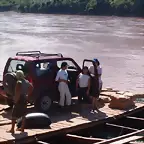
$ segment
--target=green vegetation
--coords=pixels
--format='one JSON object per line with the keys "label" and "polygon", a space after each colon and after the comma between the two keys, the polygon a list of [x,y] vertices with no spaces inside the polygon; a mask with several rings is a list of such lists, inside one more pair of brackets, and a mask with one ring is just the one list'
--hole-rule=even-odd
{"label": "green vegetation", "polygon": [[54,13],[73,14],[85,14],[104,15],[117,15],[130,16],[128,15],[137,16],[144,16],[144,0],[0,0],[0,11],[11,10],[16,10],[21,12],[38,13]]}

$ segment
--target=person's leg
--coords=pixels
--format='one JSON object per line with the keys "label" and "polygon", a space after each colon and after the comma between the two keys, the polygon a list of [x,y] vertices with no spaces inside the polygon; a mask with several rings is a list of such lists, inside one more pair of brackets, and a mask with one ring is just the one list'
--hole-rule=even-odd
{"label": "person's leg", "polygon": [[92,100],[92,109],[94,112],[95,108],[95,97],[93,97]]}
{"label": "person's leg", "polygon": [[25,116],[23,116],[22,119],[21,132],[24,132],[25,126]]}
{"label": "person's leg", "polygon": [[17,120],[12,118],[12,122],[11,129],[6,132],[8,132],[13,134],[14,132],[15,125],[16,121]]}
{"label": "person's leg", "polygon": [[86,103],[90,103],[90,98],[88,94],[87,96],[87,92],[88,88],[86,87],[87,88],[83,88],[83,101]]}
{"label": "person's leg", "polygon": [[78,102],[80,102],[81,104],[82,100],[82,96],[81,89],[80,87],[77,92],[78,94]]}
{"label": "person's leg", "polygon": [[24,132],[25,126],[25,119],[26,119],[24,115],[22,118],[22,122],[21,127],[16,129],[18,131]]}
{"label": "person's leg", "polygon": [[71,105],[71,95],[68,85],[65,85],[66,98],[66,105]]}
{"label": "person's leg", "polygon": [[101,92],[103,83],[101,81],[99,84],[99,95]]}
{"label": "person's leg", "polygon": [[65,98],[66,89],[65,88],[65,84],[61,83],[61,85],[60,83],[58,88],[60,93],[60,98],[59,105],[63,107],[64,106]]}
{"label": "person's leg", "polygon": [[12,122],[11,129],[6,132],[14,133],[14,130],[17,117],[17,112],[18,106],[16,105],[14,105],[12,111]]}
{"label": "person's leg", "polygon": [[102,87],[102,83],[100,83],[99,86],[99,90],[101,93]]}

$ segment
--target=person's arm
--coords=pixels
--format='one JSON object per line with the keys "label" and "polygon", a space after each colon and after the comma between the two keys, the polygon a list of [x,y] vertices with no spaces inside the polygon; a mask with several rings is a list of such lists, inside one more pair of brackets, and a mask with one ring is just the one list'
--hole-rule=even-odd
{"label": "person's arm", "polygon": [[79,80],[81,73],[80,73],[77,78],[76,83],[76,89],[78,89],[79,84]]}
{"label": "person's arm", "polygon": [[16,85],[15,90],[14,102],[15,104],[19,101],[21,90],[21,82],[19,80]]}
{"label": "person's arm", "polygon": [[33,90],[34,89],[32,84],[30,83],[29,82],[28,93],[27,99],[29,100],[30,95],[32,94]]}
{"label": "person's arm", "polygon": [[79,82],[79,78],[77,78],[76,83],[76,89],[78,89]]}
{"label": "person's arm", "polygon": [[98,76],[100,77],[102,74],[102,68],[98,67],[97,71],[98,69]]}
{"label": "person's arm", "polygon": [[59,82],[60,76],[59,71],[58,71],[56,76],[55,81]]}

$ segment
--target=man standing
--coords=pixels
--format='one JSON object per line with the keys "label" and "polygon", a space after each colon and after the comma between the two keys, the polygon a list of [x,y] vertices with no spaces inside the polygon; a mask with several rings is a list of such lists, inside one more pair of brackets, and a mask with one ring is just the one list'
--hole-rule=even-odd
{"label": "man standing", "polygon": [[66,96],[66,105],[69,105],[67,106],[71,105],[71,94],[69,90],[68,83],[68,74],[66,68],[67,70],[67,64],[66,62],[62,62],[61,67],[62,68],[58,71],[55,81],[59,82],[58,89],[60,93],[60,98],[59,105],[60,107],[64,107],[65,98]]}

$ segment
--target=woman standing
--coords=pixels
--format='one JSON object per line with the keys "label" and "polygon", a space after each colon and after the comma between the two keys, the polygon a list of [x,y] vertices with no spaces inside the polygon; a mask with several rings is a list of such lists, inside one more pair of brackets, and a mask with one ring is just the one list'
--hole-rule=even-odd
{"label": "woman standing", "polygon": [[23,71],[19,70],[16,73],[17,82],[16,84],[15,91],[14,102],[14,106],[12,112],[12,126],[10,130],[6,132],[14,133],[15,123],[18,118],[22,117],[22,125],[20,129],[16,129],[19,130],[22,132],[24,132],[25,117],[26,113],[27,104],[27,100],[32,92],[33,88],[33,86],[25,79]]}
{"label": "woman standing", "polygon": [[[97,105],[96,107],[97,103],[98,99],[99,101],[99,97],[102,87],[102,79],[101,81],[102,69],[100,63],[98,59],[93,59],[93,60],[95,64],[95,66],[93,66],[93,65],[89,67],[89,71],[91,74],[96,76],[95,78],[92,78],[93,84],[92,92],[93,100],[92,98],[93,112],[96,108],[98,111]],[[96,71],[96,75],[95,74]],[[96,70],[95,69],[96,67]]]}
{"label": "woman standing", "polygon": [[88,68],[86,65],[85,67],[83,67],[82,73],[80,73],[79,77],[78,77],[76,85],[76,88],[78,91],[77,90],[78,94],[78,101],[80,102],[84,101],[85,102],[89,102],[89,98],[88,95],[89,97],[90,87],[90,78]]}
{"label": "woman standing", "polygon": [[[96,58],[92,60],[95,62],[95,67],[96,65],[98,75],[99,85],[99,90],[101,93],[103,83],[101,78],[102,74],[102,68],[98,59],[96,59]],[[93,65],[89,67],[89,72],[94,75],[94,66]]]}

